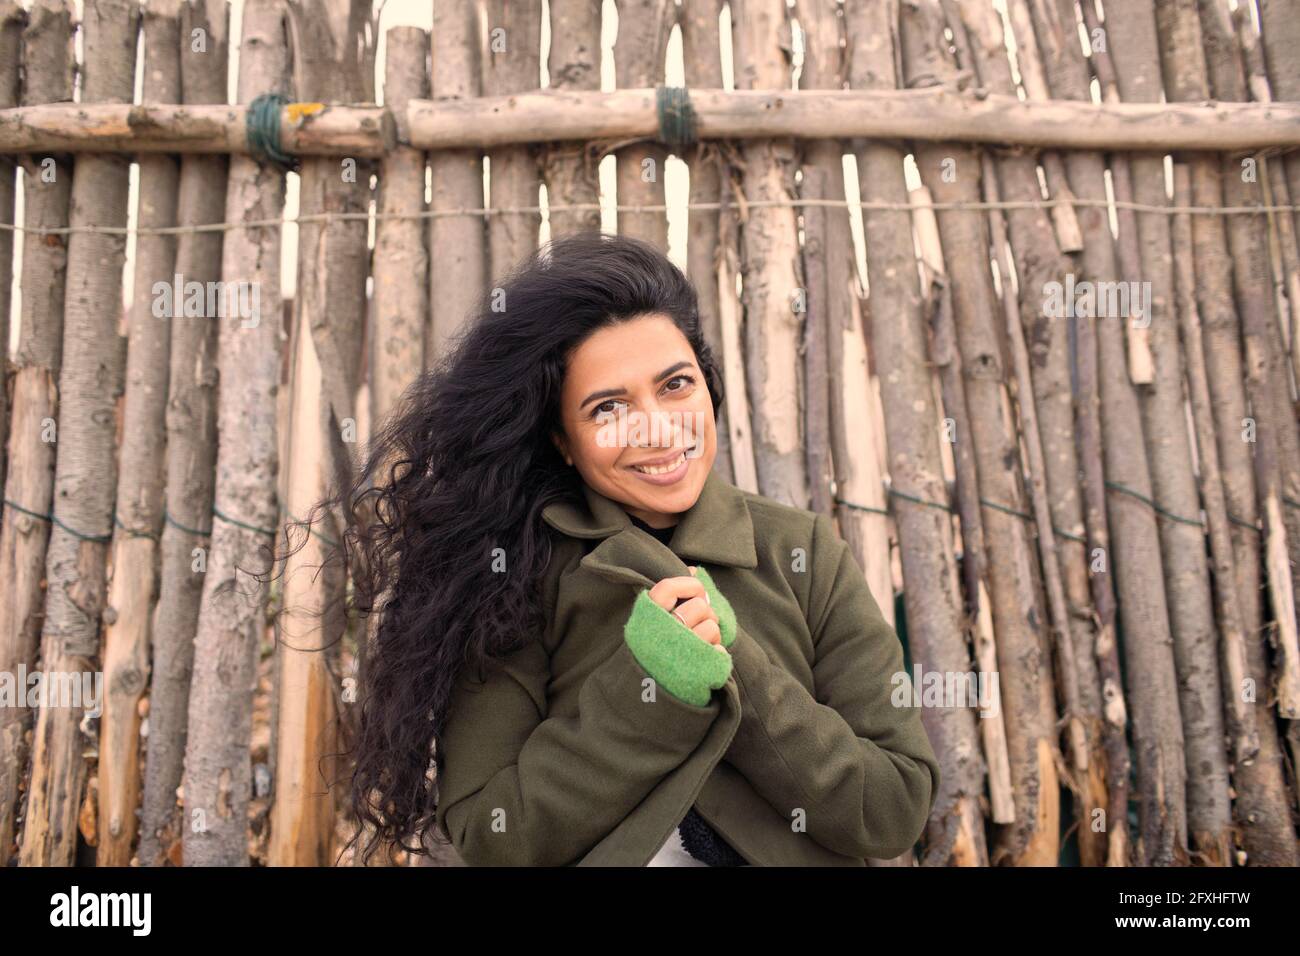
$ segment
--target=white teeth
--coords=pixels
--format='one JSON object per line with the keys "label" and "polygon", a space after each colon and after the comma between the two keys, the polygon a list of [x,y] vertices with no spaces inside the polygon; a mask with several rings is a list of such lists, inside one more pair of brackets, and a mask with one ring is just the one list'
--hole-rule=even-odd
{"label": "white teeth", "polygon": [[664,465],[658,466],[631,466],[635,469],[645,474],[652,475],[656,475],[668,473],[677,469],[685,459],[685,454],[683,451],[674,461]]}

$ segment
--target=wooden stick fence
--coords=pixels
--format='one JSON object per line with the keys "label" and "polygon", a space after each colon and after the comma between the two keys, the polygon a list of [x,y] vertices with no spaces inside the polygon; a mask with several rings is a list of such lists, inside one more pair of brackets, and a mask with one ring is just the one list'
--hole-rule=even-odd
{"label": "wooden stick fence", "polygon": [[[617,230],[668,247],[668,212],[687,211],[686,268],[729,387],[716,468],[740,487],[836,518],[885,614],[905,636],[943,778],[918,861],[927,865],[1054,865],[1071,853],[1084,865],[1297,865],[1300,797],[1300,450],[1296,380],[1300,373],[1300,33],[1278,3],[1260,2],[1262,30],[1218,0],[1134,0],[1105,9],[1056,0],[918,0],[810,5],[791,14],[783,0],[620,2],[615,91],[600,90],[601,0],[551,0],[550,87],[540,90],[540,11],[502,0],[439,0],[432,29],[389,30],[380,105],[375,94],[375,27],[360,0],[244,0],[237,103],[226,103],[229,10],[222,0],[86,0],[79,25],[67,0],[0,1],[0,149],[24,172],[0,178],[0,334],[7,340],[16,247],[21,250],[17,339],[0,396],[4,506],[0,548],[0,864],[335,864],[347,820],[336,795],[350,768],[339,756],[373,624],[324,613],[348,581],[314,569],[341,530],[334,515],[312,530],[273,589],[251,572],[284,555],[293,530],[415,378],[442,354],[490,282],[535,248],[544,217],[552,236],[599,228],[602,209],[617,213]],[[102,708],[29,700],[21,674],[103,677]],[[931,677],[997,676],[993,701],[929,703]],[[297,227],[297,283],[290,310],[280,299],[283,228]],[[191,285],[226,296],[217,322],[186,322]],[[667,86],[662,66],[673,30],[681,29],[686,88]],[[690,170],[688,201],[667,196],[663,172],[671,153]],[[132,302],[116,314],[128,237],[134,237]],[[603,158],[616,167],[617,203],[601,196],[595,171]],[[791,90],[790,17],[801,36],[799,88]],[[130,163],[140,170],[136,222],[127,226]],[[230,314],[240,289],[259,291],[255,313]],[[299,212],[284,214],[288,172],[298,175]],[[733,84],[725,83],[722,31],[730,24]],[[159,282],[177,301],[157,321]],[[421,862],[455,862],[446,847]]]}

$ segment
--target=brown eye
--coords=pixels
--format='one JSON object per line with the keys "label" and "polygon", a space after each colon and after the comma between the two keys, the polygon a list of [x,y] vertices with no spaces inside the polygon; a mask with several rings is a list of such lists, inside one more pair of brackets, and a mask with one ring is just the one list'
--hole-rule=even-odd
{"label": "brown eye", "polygon": [[680,388],[672,389],[667,389],[670,391],[682,391],[689,385],[693,385],[695,381],[694,377],[684,374],[681,375],[675,376],[666,383],[666,387],[674,382],[680,381],[685,383],[687,383]]}

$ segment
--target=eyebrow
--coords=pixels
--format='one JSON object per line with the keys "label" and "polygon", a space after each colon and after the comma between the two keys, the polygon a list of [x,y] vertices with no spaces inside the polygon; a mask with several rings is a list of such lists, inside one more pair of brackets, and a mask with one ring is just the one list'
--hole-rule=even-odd
{"label": "eyebrow", "polygon": [[[601,399],[622,395],[626,393],[626,388],[620,387],[593,392],[580,403],[579,409],[583,408],[592,402]],[[688,361],[681,361],[662,371],[654,378],[655,383],[661,381],[680,369],[690,367],[692,363]]]}

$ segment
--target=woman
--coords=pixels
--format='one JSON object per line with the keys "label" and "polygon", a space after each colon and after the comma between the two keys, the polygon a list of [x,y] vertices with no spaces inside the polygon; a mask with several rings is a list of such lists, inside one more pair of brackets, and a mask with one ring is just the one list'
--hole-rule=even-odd
{"label": "woman", "polygon": [[554,241],[483,297],[478,314],[440,363],[418,379],[376,437],[357,484],[345,490],[355,519],[346,536],[361,606],[383,608],[365,661],[353,801],[358,818],[374,828],[366,855],[385,840],[416,850],[434,828],[472,865],[863,865],[866,857],[897,857],[918,839],[938,789],[938,765],[911,700],[901,648],[829,518],[740,491],[713,472],[722,389],[716,361],[700,331],[696,295],[681,271],[648,243],[593,233]]}

